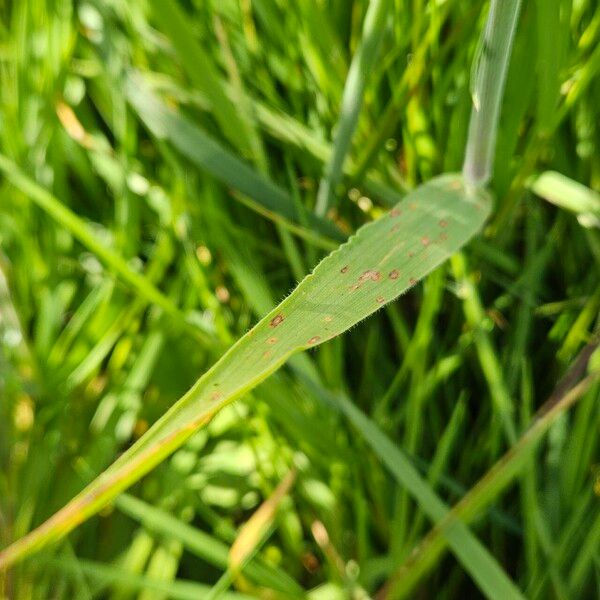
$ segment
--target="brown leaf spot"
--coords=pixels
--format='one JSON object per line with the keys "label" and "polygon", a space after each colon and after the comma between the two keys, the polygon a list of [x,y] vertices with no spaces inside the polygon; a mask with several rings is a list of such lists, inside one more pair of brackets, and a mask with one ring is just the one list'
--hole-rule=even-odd
{"label": "brown leaf spot", "polygon": [[402,212],[400,209],[396,208],[393,208],[389,213],[390,217],[394,218],[400,216]]}
{"label": "brown leaf spot", "polygon": [[446,232],[442,232],[441,234],[440,232],[439,239],[441,241],[446,241],[448,238],[448,234]]}
{"label": "brown leaf spot", "polygon": [[269,338],[266,341],[266,343],[270,345],[274,345],[277,341],[277,337],[274,336]]}
{"label": "brown leaf spot", "polygon": [[340,273],[346,273],[348,270],[348,265],[345,266],[340,269]]}
{"label": "brown leaf spot", "polygon": [[385,302],[385,298],[383,296],[379,296],[376,298],[376,302],[379,304],[381,304]]}
{"label": "brown leaf spot", "polygon": [[430,238],[427,236],[423,236],[421,239],[421,244],[422,242],[423,246],[428,246],[430,242]]}
{"label": "brown leaf spot", "polygon": [[349,287],[350,291],[355,291],[361,287],[361,284],[354,284]]}
{"label": "brown leaf spot", "polygon": [[443,228],[447,227],[448,223],[446,220],[443,219],[439,221],[439,225],[442,229]]}
{"label": "brown leaf spot", "polygon": [[327,323],[331,322],[333,319],[333,317],[331,316],[328,316],[324,317],[323,321]]}
{"label": "brown leaf spot", "polygon": [[359,278],[360,281],[365,281],[369,280],[374,281],[378,281],[382,278],[380,272],[373,270],[366,270]]}
{"label": "brown leaf spot", "polygon": [[399,270],[397,269],[393,269],[389,274],[389,278],[393,280],[395,280],[399,278],[400,274]]}
{"label": "brown leaf spot", "polygon": [[284,318],[285,317],[281,314],[277,314],[270,322],[270,327],[273,328],[277,327],[279,325],[283,322]]}
{"label": "brown leaf spot", "polygon": [[413,202],[411,204],[410,202],[409,209],[412,211],[416,210],[417,206],[417,204]]}
{"label": "brown leaf spot", "polygon": [[309,339],[307,343],[310,345],[311,345],[315,344],[319,342],[321,338],[320,336],[313,336],[313,337]]}
{"label": "brown leaf spot", "polygon": [[269,358],[271,356],[272,352],[271,350],[267,350],[262,354],[263,358]]}
{"label": "brown leaf spot", "polygon": [[217,401],[223,398],[223,393],[219,391],[214,391],[211,395],[211,400],[216,401]]}
{"label": "brown leaf spot", "polygon": [[414,257],[414,252],[410,251],[408,253],[408,257],[410,258]]}
{"label": "brown leaf spot", "polygon": [[416,284],[417,282],[417,280],[413,278],[410,278],[409,280],[409,284],[412,286]]}

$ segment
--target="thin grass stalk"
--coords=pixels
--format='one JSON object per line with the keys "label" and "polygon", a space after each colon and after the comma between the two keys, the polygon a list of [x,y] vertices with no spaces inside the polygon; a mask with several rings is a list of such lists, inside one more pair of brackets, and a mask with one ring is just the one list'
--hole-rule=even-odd
{"label": "thin grass stalk", "polygon": [[471,186],[482,187],[488,184],[492,176],[496,142],[500,112],[510,57],[520,9],[521,0],[492,0],[485,28],[479,43],[471,80],[473,104],[470,121],[463,171],[466,183]]}
{"label": "thin grass stalk", "polygon": [[350,149],[352,138],[357,126],[359,115],[363,100],[367,79],[374,66],[382,38],[388,11],[388,0],[371,0],[365,18],[362,41],[352,61],[343,91],[342,104],[331,156],[325,167],[324,175],[319,186],[315,209],[315,213],[319,216],[324,216],[333,203],[333,198],[337,184],[341,181],[344,163]]}

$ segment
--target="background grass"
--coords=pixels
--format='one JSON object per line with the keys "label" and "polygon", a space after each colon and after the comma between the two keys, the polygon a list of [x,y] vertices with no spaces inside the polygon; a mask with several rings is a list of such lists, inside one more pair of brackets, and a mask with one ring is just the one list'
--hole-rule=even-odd
{"label": "background grass", "polygon": [[[209,0],[152,2],[24,0],[0,3],[0,133],[3,177],[0,189],[0,547],[21,536],[65,503],[161,415],[248,327],[286,295],[326,252],[417,184],[442,171],[461,169],[471,104],[469,77],[488,3],[457,0],[371,2],[378,18],[365,22],[368,1]],[[498,200],[485,234],[405,296],[345,335],[300,358],[223,412],[188,444],[102,514],[72,533],[66,542],[0,575],[1,589],[7,598],[178,598],[309,597],[321,600],[397,595],[443,598],[478,597],[473,578],[491,555],[527,598],[594,598],[600,585],[599,428],[598,385],[590,378],[570,397],[564,393],[581,379],[592,353],[600,303],[600,236],[568,212],[544,202],[529,189],[538,172],[553,169],[594,189],[599,189],[600,9],[592,0],[538,0],[524,3],[508,78],[492,185]],[[438,521],[428,495],[417,494],[411,468],[465,521],[488,551],[457,560]],[[291,469],[296,475],[287,496],[274,493]],[[331,210],[314,210],[321,180]],[[550,417],[534,420],[533,413],[550,397]],[[359,102],[360,111],[341,114],[342,98]],[[276,504],[270,513],[256,512],[264,501]],[[529,440],[549,431],[538,447]],[[46,188],[59,202],[44,202]]]}

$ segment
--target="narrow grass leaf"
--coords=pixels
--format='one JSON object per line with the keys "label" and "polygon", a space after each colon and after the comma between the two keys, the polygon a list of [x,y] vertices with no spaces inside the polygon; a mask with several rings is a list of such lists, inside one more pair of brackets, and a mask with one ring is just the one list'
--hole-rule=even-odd
{"label": "narrow grass leaf", "polygon": [[[537,34],[537,80],[538,94],[537,103],[539,127],[543,134],[551,130],[555,120],[560,97],[561,53],[563,46],[563,37],[567,34],[568,28],[561,26],[561,0],[536,0]],[[558,41],[556,36],[560,36]]]}
{"label": "narrow grass leaf", "polygon": [[[120,511],[139,522],[148,530],[159,535],[177,540],[192,554],[212,565],[219,568],[226,569],[229,561],[229,550],[228,546],[216,538],[178,519],[174,516],[164,511],[127,494],[121,494],[116,501],[116,506]],[[297,597],[302,594],[302,589],[287,573],[253,559],[245,564],[243,568],[244,575],[250,578],[257,584],[286,593],[290,597]]]}
{"label": "narrow grass leaf", "polygon": [[373,70],[384,31],[390,3],[386,0],[373,0],[369,3],[365,19],[362,40],[353,58],[344,87],[340,115],[334,140],[332,154],[325,167],[324,175],[320,183],[315,210],[318,215],[324,216],[331,204],[337,185],[342,179],[344,162],[350,149],[352,139],[358,120],[368,76]]}
{"label": "narrow grass leaf", "polygon": [[199,428],[207,423],[222,407],[245,394],[284,364],[293,354],[316,346],[342,333],[410,288],[454,253],[479,231],[490,211],[490,199],[485,191],[467,191],[460,175],[450,174],[439,177],[416,189],[401,203],[380,219],[363,227],[346,243],[327,257],[297,287],[295,291],[245,335],[164,415],[129,449],[102,474],[69,503],[38,528],[0,553],[0,568],[4,568],[52,541],[56,541],[102,508],[121,492],[148,472],[188,439]]}
{"label": "narrow grass leaf", "polygon": [[[337,395],[335,402],[364,438],[400,485],[406,489],[433,522],[438,522],[448,515],[450,511],[449,507],[439,498],[426,479],[422,477],[405,454],[386,437],[381,430],[347,399]],[[443,534],[453,553],[487,598],[498,600],[523,599],[524,597],[497,561],[461,521],[455,520],[450,527],[444,529]]]}
{"label": "narrow grass leaf", "polygon": [[296,478],[296,470],[291,470],[274,491],[253,514],[243,526],[229,552],[229,567],[233,573],[238,573],[250,556],[251,557],[263,540],[267,531],[273,523],[281,502],[291,488]]}
{"label": "narrow grass leaf", "polygon": [[531,184],[532,191],[549,202],[576,215],[581,225],[587,227],[600,227],[600,194],[584,185],[554,171],[547,171],[538,176]]}
{"label": "narrow grass leaf", "polygon": [[521,4],[521,0],[492,0],[485,28],[479,43],[472,79],[473,108],[470,123],[463,172],[467,181],[473,185],[485,185],[491,180],[499,119],[508,67]]}
{"label": "narrow grass leaf", "polygon": [[150,0],[150,5],[159,23],[159,27],[165,31],[177,54],[188,76],[196,87],[204,94],[210,103],[211,111],[228,139],[246,156],[251,156],[253,146],[252,139],[252,129],[250,123],[240,114],[227,94],[224,81],[216,69],[211,56],[206,53],[194,37],[190,22],[178,4],[172,0]]}
{"label": "narrow grass leaf", "polygon": [[[143,122],[157,138],[167,140],[188,159],[226,185],[247,196],[270,213],[275,213],[297,225],[303,224],[299,210],[291,195],[237,157],[187,119],[165,105],[148,88],[139,75],[133,75],[128,79],[127,94],[131,104]],[[341,234],[333,225],[312,215],[308,214],[303,216],[311,227],[334,239],[341,240]]]}
{"label": "narrow grass leaf", "polygon": [[[171,581],[164,581],[140,575],[133,574],[116,567],[85,560],[61,559],[55,559],[44,564],[51,568],[73,577],[78,576],[81,572],[88,577],[105,585],[118,584],[124,589],[131,591],[137,591],[148,590],[175,600],[195,600],[206,597],[211,590],[210,586],[203,585],[195,582],[179,580]],[[234,592],[226,592],[221,596],[221,600],[251,600],[251,597],[245,594]]]}
{"label": "narrow grass leaf", "polygon": [[574,404],[590,387],[598,378],[597,372],[584,379],[567,391],[551,398],[538,413],[538,417],[512,448],[481,478],[461,500],[426,537],[413,554],[398,570],[391,579],[388,585],[390,598],[406,597],[411,591],[419,580],[438,561],[448,542],[447,531],[458,522],[470,523],[483,508],[488,506],[519,474],[528,463],[540,440],[560,415]]}
{"label": "narrow grass leaf", "polygon": [[11,183],[60,225],[70,232],[81,244],[97,256],[106,266],[117,274],[121,280],[127,284],[148,301],[155,304],[177,319],[186,329],[191,330],[202,339],[208,339],[205,333],[190,324],[185,316],[173,302],[159,290],[143,275],[133,270],[126,261],[118,253],[101,241],[86,222],[67,207],[49,192],[25,175],[17,165],[5,156],[0,155],[0,170]]}

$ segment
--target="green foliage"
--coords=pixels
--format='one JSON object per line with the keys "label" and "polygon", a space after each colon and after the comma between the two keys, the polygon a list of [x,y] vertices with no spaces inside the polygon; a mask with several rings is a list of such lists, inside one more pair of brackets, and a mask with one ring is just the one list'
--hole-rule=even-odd
{"label": "green foliage", "polygon": [[100,510],[121,491],[136,481],[193,435],[198,428],[204,425],[225,405],[248,392],[276,370],[294,353],[314,347],[339,335],[405,291],[455,252],[480,229],[489,213],[490,202],[485,192],[466,192],[460,176],[446,175],[420,186],[385,216],[363,227],[346,243],[322,261],[289,296],[228,350],[166,414],[106,471],[71,502],[34,532],[0,553],[0,567],[4,567],[68,533],[72,528]]}
{"label": "green foliage", "polygon": [[[472,100],[468,83],[491,2],[214,0],[125,2],[110,0],[18,0],[0,6],[0,552],[8,550],[35,530],[88,485],[102,493],[62,513],[63,539],[0,572],[0,597],[115,600],[179,598],[462,598],[466,597],[589,598],[596,596],[600,541],[597,330],[600,307],[600,233],[596,226],[600,168],[599,7],[590,0],[542,0],[523,3],[502,102],[491,189],[494,199],[488,223],[476,234],[489,208],[476,213],[467,196],[436,188],[463,164]],[[231,568],[231,552],[291,471],[296,480],[252,545],[241,572]],[[145,448],[160,465],[127,472],[124,465]],[[205,382],[226,370],[232,387],[212,399]],[[401,265],[378,269],[373,263],[398,250]],[[326,214],[316,209],[319,188],[329,192]],[[112,495],[112,502],[65,536],[76,520],[95,513]],[[127,494],[113,495],[142,474]],[[315,294],[317,305],[303,299],[302,290]]]}
{"label": "green foliage", "polygon": [[556,172],[544,172],[531,184],[531,188],[536,194],[552,203],[577,215],[578,221],[585,227],[598,227],[600,223],[600,194],[581,184]]}
{"label": "green foliage", "polygon": [[369,75],[375,66],[381,41],[385,34],[386,24],[388,20],[390,4],[389,0],[375,0],[370,2],[365,17],[361,41],[354,55],[348,71],[341,102],[339,119],[336,127],[336,131],[332,154],[324,169],[324,175],[320,183],[316,199],[315,211],[320,215],[324,215],[332,204],[336,189],[342,179],[344,163],[351,147],[352,138],[357,125],[366,85]]}

